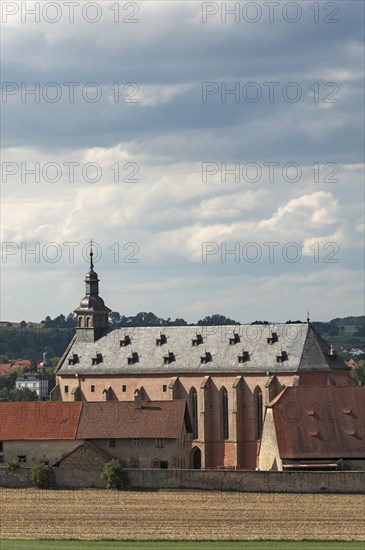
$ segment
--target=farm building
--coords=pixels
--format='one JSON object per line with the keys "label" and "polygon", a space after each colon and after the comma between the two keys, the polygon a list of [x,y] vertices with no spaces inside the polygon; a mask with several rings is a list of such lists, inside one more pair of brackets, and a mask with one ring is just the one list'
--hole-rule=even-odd
{"label": "farm building", "polygon": [[307,385],[349,386],[354,384],[349,375],[350,369],[316,332],[310,323],[275,324],[267,325],[127,327],[113,330],[108,327],[108,315],[110,310],[99,295],[99,280],[94,268],[91,255],[90,269],[85,278],[86,289],[85,296],[76,310],[77,322],[76,334],[60,361],[57,370],[57,384],[51,395],[53,401],[100,401],[131,402],[137,389],[143,400],[171,401],[183,399],[187,401],[192,423],[193,438],[186,443],[190,466],[196,468],[236,467],[256,469],[264,415],[264,404],[273,400],[284,387]]}
{"label": "farm building", "polygon": [[300,386],[284,388],[276,398],[266,405],[266,413],[259,457],[259,467],[263,470],[306,470],[365,469],[365,386],[342,387],[330,386]]}
{"label": "farm building", "polygon": [[[135,400],[131,402],[86,402],[64,403],[34,402],[0,403],[0,462],[6,463],[14,459],[28,466],[43,462],[60,467],[65,477],[79,475],[87,478],[90,468],[94,462],[114,458],[123,459],[127,467],[156,468],[187,468],[186,440],[191,438],[191,425],[185,400],[143,402],[137,393]],[[75,465],[75,459],[77,464],[76,472],[73,466],[71,474],[68,470],[71,464]]]}

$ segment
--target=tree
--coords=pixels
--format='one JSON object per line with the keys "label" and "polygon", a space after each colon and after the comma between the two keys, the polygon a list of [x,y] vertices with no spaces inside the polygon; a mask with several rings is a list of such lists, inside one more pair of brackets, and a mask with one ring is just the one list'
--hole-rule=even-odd
{"label": "tree", "polygon": [[48,392],[49,392],[55,387],[56,383],[56,377],[55,372],[57,364],[59,360],[59,358],[52,358],[52,363],[54,366],[50,368],[45,371],[45,376],[48,381]]}
{"label": "tree", "polygon": [[135,326],[158,326],[161,324],[159,319],[154,313],[150,312],[139,312],[136,316],[132,318],[134,327]]}
{"label": "tree", "polygon": [[31,390],[28,388],[21,389],[17,388],[19,389],[13,389],[9,391],[9,400],[15,402],[16,402],[23,401],[21,402],[30,401],[38,401],[39,399],[38,395],[35,391]]}
{"label": "tree", "polygon": [[107,485],[107,489],[119,490],[125,488],[128,484],[128,475],[120,461],[116,459],[112,459],[110,462],[105,463],[101,474],[101,478]]}
{"label": "tree", "polygon": [[76,315],[72,312],[68,314],[66,319],[65,324],[68,327],[75,327],[76,319]]}
{"label": "tree", "polygon": [[360,361],[359,365],[353,369],[353,370],[351,374],[352,378],[358,383],[360,382],[362,385],[365,384],[365,361]]}
{"label": "tree", "polygon": [[18,369],[13,369],[13,370],[7,373],[6,373],[0,377],[0,390],[5,388],[9,390],[13,389],[15,385],[15,381],[17,377],[18,373]]}
{"label": "tree", "polygon": [[48,486],[51,478],[52,469],[49,465],[42,463],[34,465],[31,469],[30,478],[31,484],[39,488],[44,488]]}
{"label": "tree", "polygon": [[187,322],[184,319],[180,318],[176,318],[171,324],[175,326],[187,326]]}
{"label": "tree", "polygon": [[109,316],[109,320],[110,324],[113,328],[117,328],[120,326],[121,318],[120,313],[118,312],[110,312]]}
{"label": "tree", "polygon": [[208,326],[215,325],[237,325],[241,323],[238,323],[238,322],[224,316],[225,315],[218,314],[214,314],[211,316],[207,316],[201,320],[199,320],[197,324],[200,325],[204,325]]}

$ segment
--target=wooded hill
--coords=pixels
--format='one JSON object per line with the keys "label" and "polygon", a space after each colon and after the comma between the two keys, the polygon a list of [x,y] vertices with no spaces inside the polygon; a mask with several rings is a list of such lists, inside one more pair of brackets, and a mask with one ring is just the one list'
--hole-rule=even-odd
{"label": "wooded hill", "polygon": [[[18,323],[0,322],[0,362],[4,363],[10,360],[20,359],[40,360],[46,347],[49,357],[60,357],[63,353],[75,332],[75,324],[74,315],[71,313],[66,316],[62,314],[52,319],[48,316],[40,323],[22,321]],[[337,318],[327,322],[313,322],[313,325],[325,340],[334,345],[348,345],[356,347],[365,345],[365,316]],[[171,318],[165,319],[158,317],[152,312],[141,312],[134,316],[127,317],[116,312],[112,312],[109,319],[110,325],[113,329],[124,326],[183,326],[188,324],[184,319],[180,318],[173,320]],[[204,325],[232,325],[241,323],[219,314],[215,314],[204,318],[193,324]],[[251,324],[269,324],[269,321],[256,321]],[[298,321],[286,321],[289,323]]]}

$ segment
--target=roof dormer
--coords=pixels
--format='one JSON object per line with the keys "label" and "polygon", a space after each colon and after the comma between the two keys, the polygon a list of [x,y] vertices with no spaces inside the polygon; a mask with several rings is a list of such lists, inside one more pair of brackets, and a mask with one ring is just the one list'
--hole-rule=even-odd
{"label": "roof dormer", "polygon": [[129,335],[124,335],[124,338],[120,340],[120,347],[125,347],[131,344],[131,339]]}
{"label": "roof dormer", "polygon": [[276,332],[272,332],[270,337],[267,338],[267,343],[272,345],[273,344],[277,342],[278,342],[278,336]]}
{"label": "roof dormer", "polygon": [[234,345],[240,342],[240,337],[238,333],[234,333],[233,335],[234,336],[229,338],[229,343],[230,345]]}
{"label": "roof dormer", "polygon": [[137,352],[132,352],[130,356],[128,356],[128,365],[131,365],[136,363],[139,362],[139,356]]}
{"label": "roof dormer", "polygon": [[196,334],[196,338],[194,339],[192,339],[192,346],[197,346],[203,343],[203,338],[201,334]]}
{"label": "roof dormer", "polygon": [[159,338],[156,339],[156,346],[161,346],[167,343],[167,338],[166,334],[162,333],[161,333],[159,337]]}
{"label": "roof dormer", "polygon": [[212,362],[212,357],[211,353],[206,351],[204,355],[200,357],[201,360],[201,364],[206,364],[210,362]]}

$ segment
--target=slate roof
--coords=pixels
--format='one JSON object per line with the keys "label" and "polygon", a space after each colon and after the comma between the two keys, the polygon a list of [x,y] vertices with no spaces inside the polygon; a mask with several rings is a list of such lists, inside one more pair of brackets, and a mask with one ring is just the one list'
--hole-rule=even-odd
{"label": "slate roof", "polygon": [[45,380],[46,378],[45,374],[29,371],[31,372],[25,372],[17,376],[16,381],[32,381]]}
{"label": "slate roof", "polygon": [[[329,355],[330,348],[309,323],[293,324],[217,326],[128,327],[112,330],[95,342],[87,342],[77,337],[60,362],[57,375],[119,375],[174,374],[191,373],[195,374],[236,373],[242,375],[252,373],[292,373],[300,371],[314,371],[350,370],[342,361]],[[166,335],[166,343],[156,346],[156,340],[160,339],[161,333]],[[202,335],[202,343],[194,346],[192,342],[198,335]],[[130,343],[122,347],[120,343],[126,336],[130,336]],[[97,354],[101,354],[102,362],[92,364]],[[277,341],[267,343],[273,333],[277,333]],[[282,362],[277,362],[282,353],[286,351],[286,359]],[[230,345],[230,339],[234,339],[234,334],[238,334],[240,339]],[[240,363],[238,357],[246,352],[246,360]],[[174,358],[169,362],[165,363],[170,352]],[[77,363],[71,364],[74,353],[77,357]],[[202,362],[201,357],[206,357],[206,361]]]}
{"label": "slate roof", "polygon": [[272,409],[280,457],[284,459],[328,459],[365,458],[365,386],[302,386],[287,387],[267,406]]}
{"label": "slate roof", "polygon": [[121,438],[158,438],[175,439],[181,436],[184,421],[189,429],[190,423],[185,400],[165,401],[141,401],[141,409],[135,408],[135,401],[129,402],[32,402],[0,403],[0,441],[13,440],[59,440]]}

